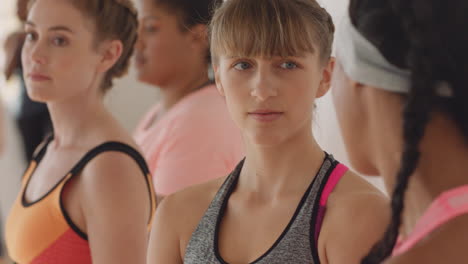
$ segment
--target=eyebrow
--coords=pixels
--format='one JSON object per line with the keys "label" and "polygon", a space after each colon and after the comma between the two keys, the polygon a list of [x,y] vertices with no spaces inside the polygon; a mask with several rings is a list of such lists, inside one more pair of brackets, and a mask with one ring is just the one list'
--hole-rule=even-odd
{"label": "eyebrow", "polygon": [[160,18],[156,16],[152,15],[148,16],[146,16],[142,18],[142,21],[151,20],[160,20]]}
{"label": "eyebrow", "polygon": [[[49,28],[49,31],[66,31],[72,33],[74,33],[71,29],[65,26],[59,25],[58,26],[54,26]],[[33,22],[29,21],[26,21],[25,24],[32,27],[36,27],[36,26]]]}

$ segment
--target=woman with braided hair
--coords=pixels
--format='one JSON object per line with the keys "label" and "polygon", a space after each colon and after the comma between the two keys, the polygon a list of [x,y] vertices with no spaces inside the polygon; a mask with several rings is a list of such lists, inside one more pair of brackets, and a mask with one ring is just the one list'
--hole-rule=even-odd
{"label": "woman with braided hair", "polygon": [[149,171],[132,138],[104,107],[103,98],[106,91],[111,88],[113,79],[126,73],[137,36],[137,17],[130,0],[62,0],[31,0],[25,25],[26,39],[22,53],[22,60],[28,95],[34,100],[46,103],[51,114],[54,133],[38,148],[30,165],[24,176],[20,193],[14,204],[7,223],[6,237],[9,254],[15,262],[36,264],[51,263],[83,264],[98,263],[145,263],[149,223],[155,207],[155,203]]}
{"label": "woman with braided hair", "polygon": [[362,264],[379,263],[468,263],[466,247],[468,240],[468,54],[467,14],[468,2],[463,0],[446,1],[438,0],[423,1],[411,0],[352,0],[349,13],[338,30],[337,43],[337,63],[334,74],[334,97],[338,115],[346,145],[354,167],[364,174],[383,175],[387,188],[392,194],[392,218],[384,237],[363,260]]}

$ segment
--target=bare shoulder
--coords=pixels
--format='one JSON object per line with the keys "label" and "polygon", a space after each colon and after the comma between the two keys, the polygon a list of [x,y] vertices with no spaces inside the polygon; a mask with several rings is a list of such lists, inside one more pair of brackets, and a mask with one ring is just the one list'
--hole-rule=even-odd
{"label": "bare shoulder", "polygon": [[337,224],[342,225],[339,223],[344,216],[350,224],[366,223],[372,225],[374,224],[383,229],[390,218],[390,209],[389,200],[387,196],[377,188],[368,182],[364,178],[349,170],[342,178],[330,196],[327,205],[327,210],[331,215],[335,215],[338,220]]}
{"label": "bare shoulder", "polygon": [[364,202],[365,205],[384,206],[388,206],[388,198],[383,192],[363,178],[350,170],[345,173],[345,174],[337,185],[334,190],[331,194],[329,200],[329,205],[332,206],[335,204],[346,204],[352,207],[362,205],[361,202]]}
{"label": "bare shoulder", "polygon": [[130,187],[135,185],[131,183],[140,182],[145,182],[144,173],[135,157],[127,153],[119,151],[105,151],[97,155],[86,165],[81,174],[86,181],[91,184],[97,184],[104,183],[112,186],[122,184],[131,184]]}
{"label": "bare shoulder", "polygon": [[162,201],[156,213],[170,218],[174,217],[180,219],[180,230],[188,230],[190,235],[208,208],[222,184],[225,181],[226,177],[217,179],[201,184],[192,186],[168,196]]}
{"label": "bare shoulder", "polygon": [[93,204],[96,209],[102,210],[102,207],[111,207],[115,209],[115,204],[120,204],[121,208],[125,205],[142,210],[148,215],[148,220],[151,212],[150,207],[152,194],[145,174],[135,159],[126,153],[114,151],[107,151],[97,155],[86,165],[80,174],[79,183],[81,187],[82,199],[84,205],[89,204]]}
{"label": "bare shoulder", "polygon": [[179,192],[167,196],[159,205],[156,213],[155,222],[159,221],[169,223],[171,223],[172,227],[177,231],[177,235],[183,252],[188,243],[193,232],[214,198],[220,187],[226,179],[226,176],[206,183],[189,187]]}
{"label": "bare shoulder", "polygon": [[[351,171],[347,171],[330,195],[326,206],[327,208],[319,239],[319,256],[323,263],[358,263],[383,234],[390,218],[390,209],[387,197],[375,187],[364,179]],[[356,243],[357,239],[361,243]]]}
{"label": "bare shoulder", "polygon": [[423,263],[428,264],[451,263],[468,263],[468,254],[465,246],[468,244],[468,215],[463,215],[452,220],[433,232],[427,237],[421,241],[408,251],[403,254],[386,261],[385,264],[404,264]]}

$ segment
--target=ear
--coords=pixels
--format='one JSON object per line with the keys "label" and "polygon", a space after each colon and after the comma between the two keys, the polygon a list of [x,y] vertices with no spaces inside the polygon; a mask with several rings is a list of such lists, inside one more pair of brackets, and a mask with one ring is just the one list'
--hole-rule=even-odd
{"label": "ear", "polygon": [[202,45],[203,49],[205,49],[208,44],[208,30],[206,25],[204,24],[199,24],[192,26],[189,31],[189,34],[190,40],[194,45],[198,46]]}
{"label": "ear", "polygon": [[216,86],[220,94],[224,97],[225,97],[225,94],[224,89],[220,80],[219,71],[219,65],[215,64],[213,64],[214,75]]}
{"label": "ear", "polygon": [[106,41],[101,44],[100,49],[101,59],[98,66],[98,71],[102,73],[105,73],[115,65],[121,56],[123,51],[123,45],[121,41],[119,40],[113,40],[111,41]]}
{"label": "ear", "polygon": [[322,79],[316,94],[316,98],[319,98],[323,96],[329,91],[331,84],[332,77],[333,71],[335,64],[335,58],[331,57],[325,66],[322,70]]}

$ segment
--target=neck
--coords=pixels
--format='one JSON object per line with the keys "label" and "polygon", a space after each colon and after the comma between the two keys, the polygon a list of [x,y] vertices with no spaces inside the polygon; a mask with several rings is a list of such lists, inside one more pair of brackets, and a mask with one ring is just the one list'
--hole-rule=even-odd
{"label": "neck", "polygon": [[255,144],[247,140],[246,145],[246,160],[240,176],[239,183],[237,189],[249,192],[257,193],[262,196],[273,197],[278,197],[284,193],[303,191],[304,186],[309,186],[314,176],[321,166],[324,159],[324,152],[317,143],[314,138],[310,127],[304,129],[297,135],[286,141],[274,146],[267,147]]}
{"label": "neck", "polygon": [[[415,172],[410,176],[410,180],[405,197],[405,205],[403,215],[403,221],[402,232],[403,236],[407,236],[414,228],[417,222],[435,199],[444,192],[457,187],[468,184],[468,179],[467,175],[468,169],[468,149],[466,140],[454,123],[438,114],[436,114],[426,129],[425,135],[421,143],[420,148],[422,154]],[[392,159],[381,160],[382,168],[388,168],[380,172],[386,179],[394,179],[400,164],[399,157],[401,155],[395,155]],[[387,181],[388,190],[392,190],[394,185],[392,181]],[[393,153],[399,153],[394,150]]]}
{"label": "neck", "polygon": [[[185,74],[180,74],[176,76],[175,80],[167,84],[160,86],[161,96],[161,113],[165,113],[186,96],[195,91],[201,88],[205,84],[209,81],[208,74],[208,70],[201,71],[199,70],[197,71],[189,71]],[[183,78],[179,77],[183,76]]]}
{"label": "neck", "polygon": [[54,146],[64,148],[76,146],[79,146],[88,139],[94,136],[92,132],[103,126],[104,121],[112,115],[105,109],[102,97],[93,95],[93,96],[80,95],[60,102],[51,102],[47,103],[51,118],[54,130]]}

